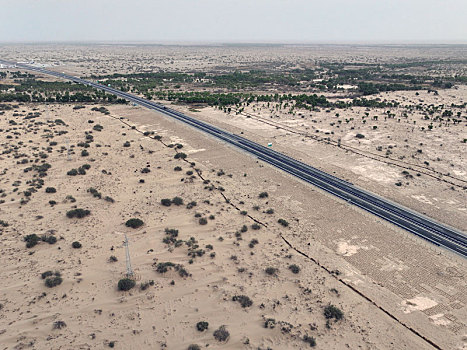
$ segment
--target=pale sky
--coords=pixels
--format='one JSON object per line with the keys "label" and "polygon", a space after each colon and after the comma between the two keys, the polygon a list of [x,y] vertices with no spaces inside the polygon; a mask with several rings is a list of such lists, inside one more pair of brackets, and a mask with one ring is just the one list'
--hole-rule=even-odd
{"label": "pale sky", "polygon": [[111,41],[184,42],[297,42],[302,43],[325,42],[374,42],[467,43],[467,0],[0,0],[0,42]]}

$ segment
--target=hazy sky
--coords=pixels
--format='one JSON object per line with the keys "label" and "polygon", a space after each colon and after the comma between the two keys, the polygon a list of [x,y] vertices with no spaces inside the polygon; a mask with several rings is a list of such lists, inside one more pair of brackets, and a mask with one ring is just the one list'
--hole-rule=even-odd
{"label": "hazy sky", "polygon": [[145,41],[162,42],[179,41],[202,42],[342,42],[348,41],[393,42],[467,42],[467,0],[177,0],[0,0],[0,42],[29,41]]}

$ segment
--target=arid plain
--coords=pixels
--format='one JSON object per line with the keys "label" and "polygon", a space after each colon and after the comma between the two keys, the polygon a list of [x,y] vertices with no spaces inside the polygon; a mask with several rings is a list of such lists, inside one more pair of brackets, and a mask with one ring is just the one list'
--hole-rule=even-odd
{"label": "arid plain", "polygon": [[[465,349],[467,345],[467,294],[465,260],[352,206],[179,122],[138,106],[95,97],[96,101],[58,101],[53,78],[15,74],[16,68],[4,68],[0,83],[4,97],[19,91],[32,97],[30,101],[1,101],[0,200],[2,285],[0,289],[0,343],[2,349],[81,349],[111,347],[123,349],[191,349],[202,348],[225,349],[303,349],[313,346],[319,349]],[[154,100],[273,148],[466,232],[467,228],[466,103],[467,97],[465,47],[393,46],[246,46],[10,45],[1,47],[1,59],[40,63],[51,69],[98,80]],[[116,287],[126,273],[124,238],[127,234],[136,284],[129,292]],[[290,96],[313,95],[325,98],[304,103]],[[144,223],[136,229],[124,224],[133,217]],[[55,287],[45,283],[53,280],[61,280]]]}

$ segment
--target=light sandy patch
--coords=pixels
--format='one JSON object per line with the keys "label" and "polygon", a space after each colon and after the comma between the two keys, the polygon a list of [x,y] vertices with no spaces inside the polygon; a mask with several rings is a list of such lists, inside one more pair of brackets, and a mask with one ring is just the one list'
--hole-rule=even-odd
{"label": "light sandy patch", "polygon": [[439,314],[433,315],[429,317],[433,322],[433,323],[437,325],[446,326],[450,324],[452,322],[443,316],[445,315],[441,313],[442,314]]}
{"label": "light sandy patch", "polygon": [[337,253],[340,255],[347,256],[351,256],[357,253],[359,249],[368,250],[369,248],[370,247],[349,244],[349,241],[340,241],[342,242],[338,242]]}
{"label": "light sandy patch", "polygon": [[390,169],[385,169],[385,171],[382,171],[382,167],[380,163],[375,162],[371,160],[363,160],[363,161],[356,163],[360,165],[353,166],[349,169],[353,172],[363,177],[382,183],[388,184],[395,181],[399,177],[399,173],[397,171]]}
{"label": "light sandy patch", "polygon": [[416,311],[422,311],[433,307],[439,304],[435,301],[426,297],[418,296],[417,297],[403,301],[402,304],[404,308],[404,313],[410,313]]}
{"label": "light sandy patch", "polygon": [[429,200],[426,196],[422,195],[412,195],[411,197],[423,203],[433,205],[433,202]]}

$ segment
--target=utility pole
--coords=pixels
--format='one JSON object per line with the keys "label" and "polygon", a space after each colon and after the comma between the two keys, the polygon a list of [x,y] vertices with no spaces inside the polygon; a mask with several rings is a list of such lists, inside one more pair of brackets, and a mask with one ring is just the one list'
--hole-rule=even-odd
{"label": "utility pole", "polygon": [[130,256],[129,249],[129,241],[126,234],[125,235],[125,239],[124,244],[126,251],[126,261],[127,273],[127,277],[131,277],[135,274],[134,273],[131,266]]}

